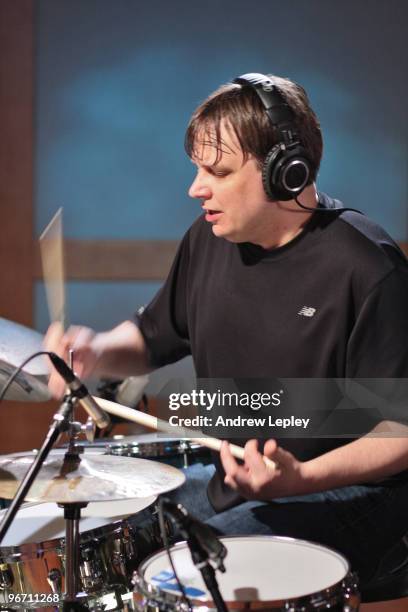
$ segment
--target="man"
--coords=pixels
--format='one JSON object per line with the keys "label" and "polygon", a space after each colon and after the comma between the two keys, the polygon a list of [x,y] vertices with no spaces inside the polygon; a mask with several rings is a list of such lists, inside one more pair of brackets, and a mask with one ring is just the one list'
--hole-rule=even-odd
{"label": "man", "polygon": [[[358,212],[344,209],[339,202],[316,191],[315,183],[322,151],[320,126],[303,89],[287,79],[250,74],[220,88],[195,111],[186,133],[186,149],[198,171],[188,195],[199,200],[204,213],[185,234],[165,285],[136,321],[126,321],[111,331],[98,334],[83,328],[73,328],[63,337],[54,325],[47,334],[46,345],[63,355],[74,345],[78,375],[85,378],[92,373],[121,377],[145,372],[192,354],[198,378],[271,379],[318,379],[405,378],[408,372],[407,345],[408,270],[405,258],[384,231]],[[402,426],[386,418],[373,422],[372,433],[351,441],[332,437],[268,439],[262,453],[277,463],[275,470],[265,464],[256,439],[246,442],[244,465],[239,465],[224,442],[215,475],[213,467],[191,467],[187,484],[173,495],[191,511],[226,534],[249,533],[286,535],[318,541],[343,551],[366,582],[375,572],[382,556],[405,534],[408,505],[408,441]],[[63,385],[53,373],[49,385],[58,395]],[[381,437],[381,431],[401,431],[400,437]]]}

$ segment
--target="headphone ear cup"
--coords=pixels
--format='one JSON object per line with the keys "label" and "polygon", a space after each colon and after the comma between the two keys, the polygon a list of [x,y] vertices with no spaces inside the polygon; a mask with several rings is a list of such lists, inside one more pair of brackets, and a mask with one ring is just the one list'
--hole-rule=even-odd
{"label": "headphone ear cup", "polygon": [[299,145],[288,149],[281,142],[273,147],[266,157],[264,163],[262,171],[262,178],[264,189],[268,197],[272,200],[288,201],[298,196],[309,183],[310,175],[310,164],[307,158],[307,154],[303,147]]}
{"label": "headphone ear cup", "polygon": [[265,159],[262,169],[262,179],[264,190],[268,197],[273,201],[291,199],[292,196],[286,198],[287,192],[283,194],[277,183],[277,179],[280,173],[279,170],[281,167],[284,160],[282,157],[284,155],[284,151],[280,143],[278,143],[270,150]]}

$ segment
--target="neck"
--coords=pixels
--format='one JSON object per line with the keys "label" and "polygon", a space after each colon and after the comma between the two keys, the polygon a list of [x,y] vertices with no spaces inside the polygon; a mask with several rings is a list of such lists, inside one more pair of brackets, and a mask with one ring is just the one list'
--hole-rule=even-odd
{"label": "neck", "polygon": [[[289,201],[281,201],[275,202],[271,205],[269,222],[265,224],[265,230],[262,238],[255,243],[267,250],[269,250],[283,246],[291,241],[302,232],[313,214],[313,211],[304,210],[293,200]],[[309,208],[315,209],[319,203],[315,186],[314,184],[307,187],[298,198],[300,202]]]}

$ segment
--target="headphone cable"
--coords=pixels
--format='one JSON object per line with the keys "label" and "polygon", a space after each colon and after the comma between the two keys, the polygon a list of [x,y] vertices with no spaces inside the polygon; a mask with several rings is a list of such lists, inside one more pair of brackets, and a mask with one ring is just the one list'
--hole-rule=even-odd
{"label": "headphone cable", "polygon": [[334,212],[339,211],[343,212],[348,211],[352,211],[356,212],[360,214],[365,214],[360,211],[356,209],[348,207],[340,207],[328,208],[320,207],[318,201],[318,205],[315,207],[309,207],[305,205],[300,202],[297,196],[295,196],[294,199],[298,206],[305,210],[313,212]]}

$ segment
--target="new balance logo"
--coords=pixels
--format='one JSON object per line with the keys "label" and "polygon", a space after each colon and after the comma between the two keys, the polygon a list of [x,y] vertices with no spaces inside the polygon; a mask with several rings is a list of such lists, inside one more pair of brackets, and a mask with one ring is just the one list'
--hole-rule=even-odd
{"label": "new balance logo", "polygon": [[301,308],[301,310],[296,314],[307,317],[312,317],[314,316],[316,312],[316,308],[305,306]]}

